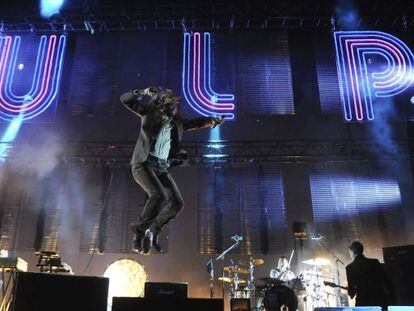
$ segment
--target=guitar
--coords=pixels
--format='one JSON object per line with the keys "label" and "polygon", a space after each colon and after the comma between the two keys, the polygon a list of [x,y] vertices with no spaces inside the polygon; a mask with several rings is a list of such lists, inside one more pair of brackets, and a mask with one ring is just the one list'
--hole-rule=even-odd
{"label": "guitar", "polygon": [[346,290],[348,290],[348,287],[339,285],[333,282],[323,281],[325,282],[323,282],[325,286],[328,286],[336,288],[340,288]]}

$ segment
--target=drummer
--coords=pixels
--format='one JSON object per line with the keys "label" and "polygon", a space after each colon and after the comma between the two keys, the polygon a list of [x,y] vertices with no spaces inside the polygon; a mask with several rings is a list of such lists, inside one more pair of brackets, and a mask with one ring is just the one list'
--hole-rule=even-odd
{"label": "drummer", "polygon": [[277,267],[272,269],[270,272],[270,277],[276,279],[278,279],[282,281],[287,283],[294,279],[295,275],[291,269],[290,270],[290,265],[288,260],[285,256],[281,256],[278,260]]}

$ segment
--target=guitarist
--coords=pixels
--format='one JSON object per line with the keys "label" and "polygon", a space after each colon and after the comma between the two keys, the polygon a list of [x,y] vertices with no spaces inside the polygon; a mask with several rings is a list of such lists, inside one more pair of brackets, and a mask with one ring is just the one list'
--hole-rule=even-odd
{"label": "guitarist", "polygon": [[348,293],[351,298],[356,297],[356,306],[380,306],[384,309],[389,305],[395,303],[395,293],[394,288],[378,260],[365,257],[363,254],[364,249],[363,244],[358,241],[354,241],[349,247],[349,252],[353,261],[352,263],[346,266],[346,270],[348,285]]}

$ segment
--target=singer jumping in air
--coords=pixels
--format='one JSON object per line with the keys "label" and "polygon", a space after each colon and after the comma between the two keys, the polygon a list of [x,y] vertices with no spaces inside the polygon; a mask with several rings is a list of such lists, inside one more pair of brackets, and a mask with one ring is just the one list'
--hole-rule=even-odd
{"label": "singer jumping in air", "polygon": [[160,88],[151,87],[144,89],[136,89],[122,94],[120,100],[126,107],[141,118],[141,128],[139,137],[133,152],[131,164],[133,177],[148,196],[145,206],[139,219],[130,226],[135,235],[132,250],[137,253],[148,254],[152,245],[159,252],[163,252],[158,240],[159,234],[164,226],[181,212],[184,206],[183,198],[170,172],[170,160],[178,153],[183,132],[216,126],[223,123],[223,117],[204,117],[186,120],[177,113],[179,98],[173,96],[172,90]]}

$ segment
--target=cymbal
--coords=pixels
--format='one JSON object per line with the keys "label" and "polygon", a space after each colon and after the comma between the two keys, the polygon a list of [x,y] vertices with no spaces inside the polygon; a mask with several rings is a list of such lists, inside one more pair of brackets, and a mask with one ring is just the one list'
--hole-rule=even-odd
{"label": "cymbal", "polygon": [[325,276],[321,274],[317,273],[307,273],[307,275],[315,276],[320,278],[334,281],[334,278],[333,277]]}
{"label": "cymbal", "polygon": [[318,266],[316,267],[323,266],[329,266],[331,265],[330,260],[324,258],[318,257],[317,258],[313,258],[303,261],[301,261],[305,264],[313,266]]}
{"label": "cymbal", "polygon": [[[254,258],[256,259],[252,259],[253,264],[254,266],[258,266],[264,264],[264,260],[259,258]],[[244,261],[243,259],[238,261],[239,263],[239,264],[243,265],[248,266],[250,265],[250,261],[249,259],[245,260]]]}
{"label": "cymbal", "polygon": [[249,274],[249,270],[245,268],[236,267],[232,266],[227,266],[229,267],[223,267],[224,271],[229,272],[244,274]]}
{"label": "cymbal", "polygon": [[[221,281],[229,283],[234,282],[237,280],[235,278],[223,277],[222,277],[217,278]],[[240,284],[245,284],[246,282],[246,281],[242,279],[238,279],[237,282]]]}

